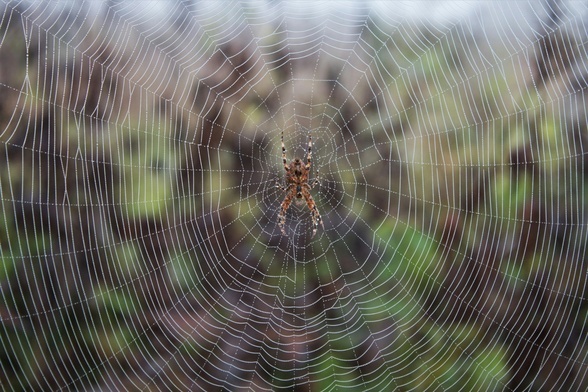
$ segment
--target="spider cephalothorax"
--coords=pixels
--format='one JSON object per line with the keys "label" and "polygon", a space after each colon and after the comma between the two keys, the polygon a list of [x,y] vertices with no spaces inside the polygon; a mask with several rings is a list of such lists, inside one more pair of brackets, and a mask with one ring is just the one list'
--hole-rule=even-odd
{"label": "spider cephalothorax", "polygon": [[285,227],[286,213],[293,199],[295,199],[297,205],[305,202],[310,210],[313,224],[313,236],[315,235],[319,225],[323,226],[322,220],[310,191],[318,182],[318,170],[314,181],[309,185],[309,177],[311,165],[312,147],[312,139],[309,133],[307,160],[306,164],[300,158],[294,158],[289,165],[286,156],[286,150],[283,139],[283,132],[281,136],[282,155],[283,165],[286,172],[286,187],[275,185],[287,193],[281,205],[281,209],[278,215],[278,223],[282,234],[286,235]]}

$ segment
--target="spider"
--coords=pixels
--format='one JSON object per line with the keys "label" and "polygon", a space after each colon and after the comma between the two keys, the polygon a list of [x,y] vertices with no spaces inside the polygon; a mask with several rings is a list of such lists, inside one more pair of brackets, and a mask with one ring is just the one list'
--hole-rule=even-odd
{"label": "spider", "polygon": [[309,185],[309,177],[311,165],[312,147],[312,139],[309,133],[307,160],[306,165],[301,158],[295,158],[288,164],[284,142],[283,131],[281,135],[282,157],[283,165],[286,173],[285,178],[286,182],[286,186],[281,186],[277,180],[276,187],[287,193],[281,205],[281,209],[278,215],[278,222],[282,235],[286,235],[285,227],[286,217],[286,213],[293,199],[295,199],[296,204],[301,206],[305,201],[311,213],[313,225],[312,237],[316,234],[319,224],[324,228],[321,216],[311,195],[310,191],[315,185],[319,184],[319,177],[318,170],[316,170],[316,177],[313,182]]}

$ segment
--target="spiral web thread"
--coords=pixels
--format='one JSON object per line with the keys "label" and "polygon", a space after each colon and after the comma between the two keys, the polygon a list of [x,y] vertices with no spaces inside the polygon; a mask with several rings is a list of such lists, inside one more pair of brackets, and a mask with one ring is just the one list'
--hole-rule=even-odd
{"label": "spiral web thread", "polygon": [[[585,2],[546,0],[542,2],[203,2],[173,1],[2,2],[0,21],[0,195],[0,385],[7,390],[273,390],[520,391],[588,390],[586,265],[587,221],[584,166],[588,139],[586,101],[588,8]],[[310,133],[314,141],[309,181],[321,180],[310,192],[324,223],[314,236],[309,206],[294,201],[286,212],[285,236],[280,231],[277,217],[286,194],[275,185],[285,185],[280,138],[283,133],[288,162],[297,157],[305,161]]]}

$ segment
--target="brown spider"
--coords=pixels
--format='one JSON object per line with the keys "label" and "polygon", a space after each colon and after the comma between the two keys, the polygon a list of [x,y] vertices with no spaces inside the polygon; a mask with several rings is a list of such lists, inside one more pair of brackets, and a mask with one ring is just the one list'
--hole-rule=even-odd
{"label": "brown spider", "polygon": [[309,185],[309,177],[311,165],[312,147],[312,139],[309,133],[307,160],[305,165],[301,159],[296,158],[288,164],[286,156],[286,151],[282,131],[281,140],[283,165],[286,172],[286,187],[282,187],[278,182],[275,186],[287,192],[287,193],[281,205],[281,209],[278,215],[278,224],[281,230],[282,235],[286,235],[285,227],[286,217],[286,213],[293,199],[296,199],[296,204],[299,205],[305,202],[310,210],[313,224],[313,230],[312,237],[316,234],[319,224],[324,227],[321,216],[311,195],[309,190],[319,183],[318,176],[318,169],[316,172],[316,179]]}

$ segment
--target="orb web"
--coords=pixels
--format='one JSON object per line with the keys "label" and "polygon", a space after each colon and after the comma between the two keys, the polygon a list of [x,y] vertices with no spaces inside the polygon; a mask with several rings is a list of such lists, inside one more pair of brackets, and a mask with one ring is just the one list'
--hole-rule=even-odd
{"label": "orb web", "polygon": [[[0,174],[0,384],[7,390],[467,390],[520,391],[586,390],[586,202],[585,187],[587,7],[582,1],[546,0],[542,2],[307,2],[93,1],[79,2],[3,1],[0,10]],[[313,142],[308,185],[321,219],[315,235],[309,204],[292,196],[282,234],[278,218],[288,192],[282,158],[282,137],[288,163],[297,157],[306,163],[310,136]]]}

